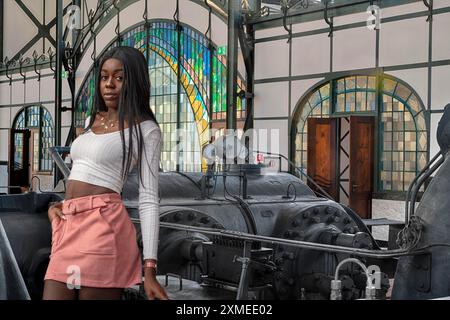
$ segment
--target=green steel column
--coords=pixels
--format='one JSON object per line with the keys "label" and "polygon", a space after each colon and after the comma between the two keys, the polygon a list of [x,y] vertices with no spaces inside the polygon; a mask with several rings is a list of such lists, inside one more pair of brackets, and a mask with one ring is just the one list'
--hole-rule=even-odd
{"label": "green steel column", "polygon": [[[55,145],[60,147],[61,143],[61,121],[62,87],[62,75],[63,65],[62,61],[64,52],[63,25],[63,0],[57,0],[56,5],[56,68],[55,91]],[[56,187],[57,182],[59,181],[60,173],[56,165],[54,171],[54,186]]]}
{"label": "green steel column", "polygon": [[4,23],[4,0],[0,0],[0,61],[3,61],[3,41]]}
{"label": "green steel column", "polygon": [[226,104],[227,108],[226,115],[226,129],[236,129],[236,117],[237,83],[237,75],[238,33],[240,14],[240,1],[234,0],[228,0],[228,34],[227,57],[227,95]]}

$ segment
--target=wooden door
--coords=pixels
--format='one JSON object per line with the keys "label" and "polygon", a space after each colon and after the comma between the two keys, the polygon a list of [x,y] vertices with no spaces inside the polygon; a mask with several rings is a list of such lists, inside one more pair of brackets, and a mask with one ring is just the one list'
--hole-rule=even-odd
{"label": "wooden door", "polygon": [[[9,186],[20,186],[29,187],[29,173],[30,167],[29,154],[30,148],[29,150],[30,130],[12,129],[10,131],[10,148],[9,171]],[[21,188],[10,188],[9,193],[13,194],[17,193],[21,193]]]}
{"label": "wooden door", "polygon": [[349,204],[350,208],[357,212],[359,216],[365,219],[370,219],[372,215],[373,170],[374,162],[374,118],[363,116],[350,116],[350,172],[349,195]]}
{"label": "wooden door", "polygon": [[[338,192],[339,190],[337,176],[337,152],[338,148],[337,137],[337,118],[308,118],[308,145],[307,174],[330,195],[337,201],[339,201]],[[310,184],[309,185],[314,191],[315,187]]]}

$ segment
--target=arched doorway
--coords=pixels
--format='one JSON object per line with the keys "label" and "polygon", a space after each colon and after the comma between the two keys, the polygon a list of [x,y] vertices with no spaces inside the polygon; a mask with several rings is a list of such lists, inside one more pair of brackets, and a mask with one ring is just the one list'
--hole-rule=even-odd
{"label": "arched doorway", "polygon": [[293,116],[292,131],[292,157],[297,166],[310,175],[338,201],[348,205],[365,218],[371,218],[371,201],[375,194],[392,199],[403,199],[409,185],[417,174],[426,164],[428,157],[427,115],[419,97],[409,85],[398,79],[385,75],[355,75],[324,82],[311,90],[299,103]]}
{"label": "arched doorway", "polygon": [[13,122],[12,128],[10,129],[9,172],[9,186],[21,186],[18,188],[10,188],[9,193],[20,193],[28,190],[30,183],[32,177],[36,175],[45,176],[51,178],[53,167],[53,163],[50,155],[48,152],[48,148],[54,145],[54,128],[52,118],[48,110],[41,106],[27,106],[18,112]]}

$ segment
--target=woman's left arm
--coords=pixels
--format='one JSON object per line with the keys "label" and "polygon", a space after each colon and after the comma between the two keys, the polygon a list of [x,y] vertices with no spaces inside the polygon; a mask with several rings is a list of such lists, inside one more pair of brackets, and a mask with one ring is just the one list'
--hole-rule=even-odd
{"label": "woman's left arm", "polygon": [[141,159],[142,181],[139,178],[139,212],[143,245],[144,267],[144,289],[149,299],[159,298],[163,300],[168,298],[166,293],[159,283],[156,278],[156,267],[159,236],[159,166],[161,147],[161,134],[159,126],[144,134],[144,148]]}

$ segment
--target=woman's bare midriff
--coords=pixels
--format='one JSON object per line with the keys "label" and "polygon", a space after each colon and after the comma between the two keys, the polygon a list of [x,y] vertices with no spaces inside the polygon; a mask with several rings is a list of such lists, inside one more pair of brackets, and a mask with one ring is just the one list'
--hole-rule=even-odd
{"label": "woman's bare midriff", "polygon": [[66,183],[66,187],[65,200],[92,195],[95,195],[107,193],[116,193],[116,191],[110,189],[105,187],[99,186],[84,182],[76,180],[68,180]]}

